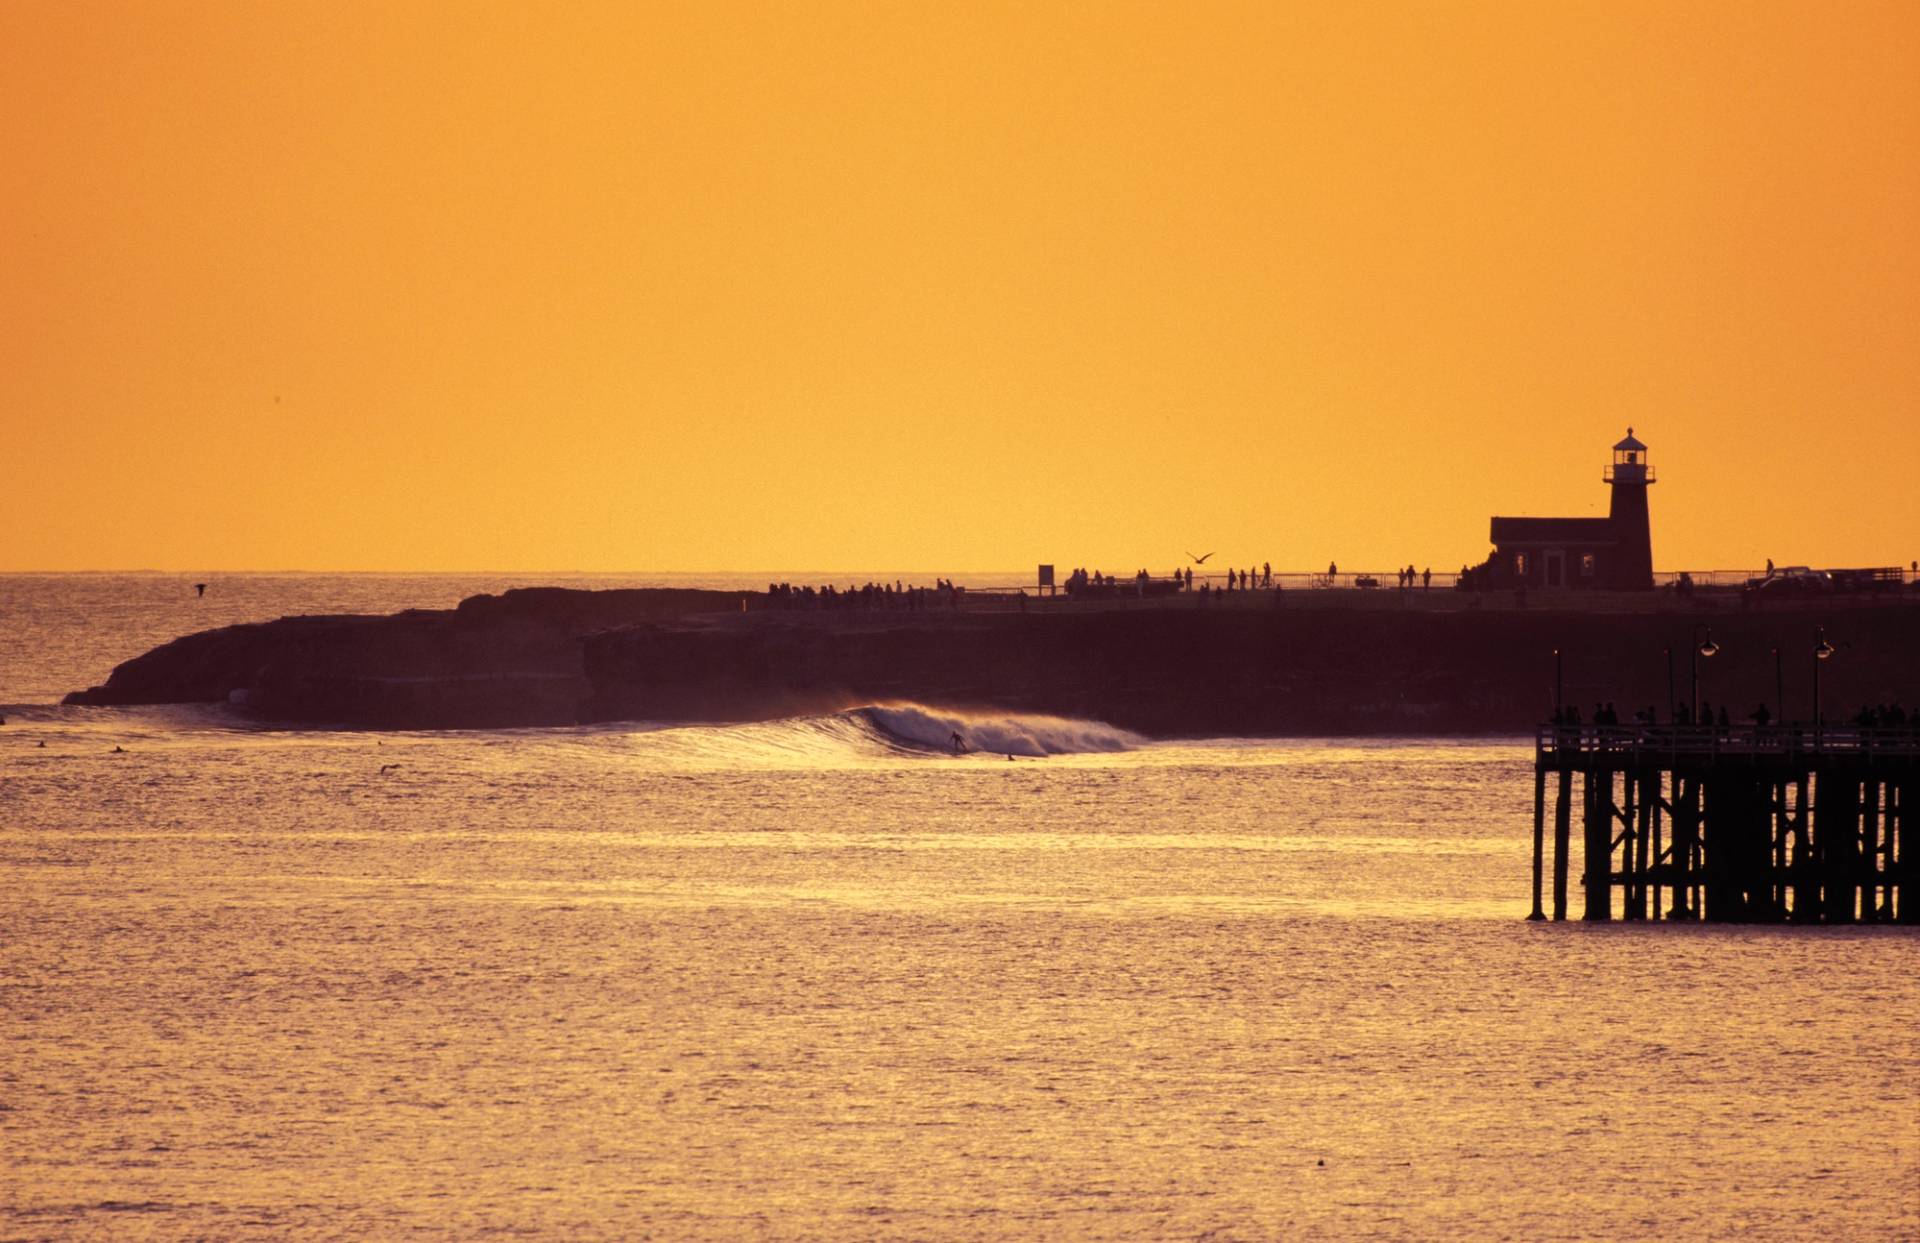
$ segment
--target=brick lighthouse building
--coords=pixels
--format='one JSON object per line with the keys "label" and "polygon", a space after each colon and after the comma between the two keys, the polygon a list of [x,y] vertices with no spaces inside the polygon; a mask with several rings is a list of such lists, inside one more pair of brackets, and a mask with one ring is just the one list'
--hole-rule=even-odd
{"label": "brick lighthouse building", "polygon": [[1494,517],[1491,521],[1491,540],[1495,547],[1484,567],[1486,584],[1495,587],[1574,588],[1621,590],[1651,590],[1653,586],[1650,528],[1647,489],[1656,481],[1645,444],[1636,439],[1630,427],[1627,436],[1613,447],[1612,461],[1602,476],[1612,491],[1608,518],[1562,518]]}

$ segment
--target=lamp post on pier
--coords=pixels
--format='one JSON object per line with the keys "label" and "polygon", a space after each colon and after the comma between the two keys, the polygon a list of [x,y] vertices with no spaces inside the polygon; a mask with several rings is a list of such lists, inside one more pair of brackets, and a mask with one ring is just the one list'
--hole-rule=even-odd
{"label": "lamp post on pier", "polygon": [[1782,659],[1780,650],[1777,646],[1772,649],[1776,667],[1776,701],[1775,706],[1778,720],[1784,724],[1787,718],[1784,701],[1782,666]]}
{"label": "lamp post on pier", "polygon": [[1676,704],[1675,698],[1674,667],[1673,655],[1671,647],[1665,648],[1668,697],[1668,725],[1675,724],[1674,720]]}
{"label": "lamp post on pier", "polygon": [[[1710,625],[1695,623],[1692,634],[1693,649],[1690,658],[1691,684],[1691,704],[1690,713],[1694,724],[1699,725],[1699,704],[1698,685],[1699,677],[1698,658],[1702,656],[1710,658],[1717,654],[1720,649],[1712,638]],[[1705,638],[1701,642],[1701,633],[1704,628]]]}
{"label": "lamp post on pier", "polygon": [[1556,724],[1563,720],[1563,691],[1562,654],[1560,649],[1556,648],[1553,652],[1555,663],[1555,714],[1554,719]]}
{"label": "lamp post on pier", "polygon": [[1813,649],[1813,675],[1815,718],[1814,722],[1816,749],[1820,746],[1822,738],[1822,713],[1820,681],[1822,664],[1834,654],[1835,649],[1825,638],[1824,627],[1818,627],[1816,632],[1817,642]]}

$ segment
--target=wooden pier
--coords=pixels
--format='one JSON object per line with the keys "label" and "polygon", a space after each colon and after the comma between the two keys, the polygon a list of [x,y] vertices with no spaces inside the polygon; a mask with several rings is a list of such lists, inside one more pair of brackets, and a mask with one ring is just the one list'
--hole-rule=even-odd
{"label": "wooden pier", "polygon": [[1536,735],[1532,920],[1542,919],[1548,812],[1552,812],[1552,919],[1566,920],[1573,823],[1580,824],[1584,920],[1651,919],[1797,923],[1920,922],[1914,890],[1913,810],[1920,801],[1920,731],[1784,724],[1771,726],[1543,726]]}

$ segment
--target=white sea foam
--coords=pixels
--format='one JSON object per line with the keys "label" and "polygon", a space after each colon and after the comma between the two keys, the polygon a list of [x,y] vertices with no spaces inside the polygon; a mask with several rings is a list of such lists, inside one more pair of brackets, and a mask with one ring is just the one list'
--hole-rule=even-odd
{"label": "white sea foam", "polygon": [[956,749],[1030,757],[1074,753],[1127,751],[1146,742],[1137,734],[1097,721],[1043,715],[971,713],[908,703],[867,706],[847,714],[864,720],[885,736],[911,748],[950,752]]}
{"label": "white sea foam", "polygon": [[629,736],[642,751],[667,761],[735,765],[823,764],[963,755],[1037,757],[1078,753],[1126,751],[1146,743],[1143,737],[1101,722],[1032,714],[970,712],[912,703],[887,703],[861,706],[834,713],[749,724],[662,726]]}

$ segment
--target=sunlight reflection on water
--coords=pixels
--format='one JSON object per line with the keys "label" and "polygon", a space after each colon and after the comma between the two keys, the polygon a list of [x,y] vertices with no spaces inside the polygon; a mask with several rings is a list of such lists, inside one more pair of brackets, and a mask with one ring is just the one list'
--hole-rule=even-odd
{"label": "sunlight reflection on water", "polygon": [[[1188,742],[1025,762],[906,753],[838,724],[387,735],[228,730],[158,712],[41,712],[0,735],[0,882],[7,886],[2,1136],[10,1170],[0,1233],[263,1237],[521,1232],[600,1237],[1263,1237],[1686,1238],[1912,1237],[1916,1165],[1913,937],[1897,930],[1527,926],[1529,752],[1513,742]],[[1658,1217],[1629,1187],[1658,1184]]]}

